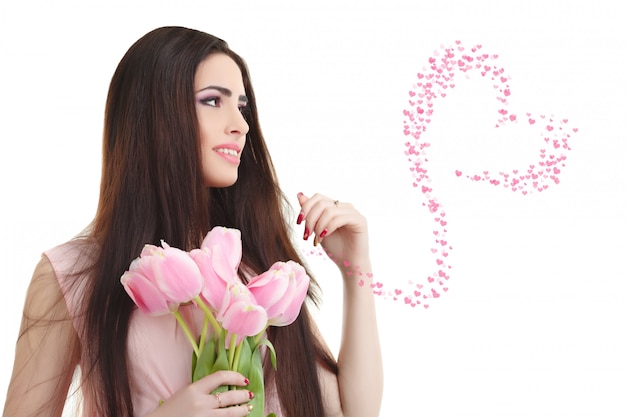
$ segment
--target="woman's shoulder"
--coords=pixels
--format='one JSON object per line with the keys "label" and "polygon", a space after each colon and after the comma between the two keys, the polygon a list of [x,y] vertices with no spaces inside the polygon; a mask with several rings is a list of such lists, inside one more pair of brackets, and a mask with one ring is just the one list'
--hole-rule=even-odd
{"label": "woman's shoulder", "polygon": [[71,317],[67,302],[61,302],[68,297],[52,261],[44,254],[34,269],[31,280],[28,287],[24,307],[24,320],[29,323],[28,328],[34,323],[53,323],[59,320],[63,321]]}
{"label": "woman's shoulder", "polygon": [[[86,263],[93,260],[97,250],[98,245],[95,243],[95,239],[90,237],[77,237],[44,251],[44,255],[48,258],[53,265],[56,264],[71,265],[79,263]],[[84,262],[77,262],[81,260]]]}
{"label": "woman's shoulder", "polygon": [[66,242],[44,251],[42,259],[36,269],[44,281],[47,281],[49,285],[55,285],[59,287],[64,298],[70,315],[75,319],[79,316],[86,289],[87,277],[97,254],[97,247],[93,239],[80,237]]}
{"label": "woman's shoulder", "polygon": [[62,318],[67,316],[67,309],[57,303],[62,293],[57,276],[52,264],[47,257],[43,256],[35,267],[28,289],[25,306],[25,316],[33,320],[40,320],[46,318],[50,319],[49,315],[58,317],[58,312],[65,312],[65,314],[61,314]]}
{"label": "woman's shoulder", "polygon": [[67,277],[74,275],[80,274],[93,265],[97,251],[97,246],[92,238],[81,237],[73,239],[44,251],[43,255],[49,262],[58,279],[62,281]]}

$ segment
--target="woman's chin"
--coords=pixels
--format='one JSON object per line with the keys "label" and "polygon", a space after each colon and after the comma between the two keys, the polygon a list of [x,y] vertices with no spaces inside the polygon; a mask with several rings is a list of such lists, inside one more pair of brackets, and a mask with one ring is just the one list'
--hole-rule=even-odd
{"label": "woman's chin", "polygon": [[205,180],[205,185],[209,188],[225,188],[229,187],[233,185],[237,182],[238,176],[233,176],[235,177],[227,178],[213,178],[209,180]]}

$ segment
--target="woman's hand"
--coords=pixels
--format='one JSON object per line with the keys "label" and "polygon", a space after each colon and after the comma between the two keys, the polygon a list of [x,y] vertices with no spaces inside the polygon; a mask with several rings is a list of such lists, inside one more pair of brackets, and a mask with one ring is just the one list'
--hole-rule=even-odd
{"label": "woman's hand", "polygon": [[239,373],[231,371],[218,371],[199,380],[178,391],[151,413],[147,417],[171,417],[178,416],[193,417],[197,416],[208,417],[242,417],[248,415],[252,409],[251,405],[247,404],[253,397],[252,392],[247,390],[232,390],[216,394],[211,394],[212,391],[223,385],[234,385],[242,387],[246,386],[249,382],[244,376]]}
{"label": "woman's hand", "polygon": [[297,221],[298,225],[304,222],[304,241],[312,237],[316,243],[321,243],[324,249],[339,267],[343,268],[351,263],[354,267],[365,266],[360,263],[369,263],[369,242],[366,219],[349,203],[338,201],[320,194],[315,194],[310,198],[299,192],[298,198],[301,208]]}
{"label": "woman's hand", "polygon": [[[324,389],[338,391],[340,399],[330,403],[329,408],[333,410],[341,409],[341,415],[350,416],[371,417],[378,416],[382,400],[383,382],[382,357],[377,327],[374,296],[371,288],[373,275],[369,255],[369,240],[366,220],[351,204],[335,200],[319,194],[308,197],[300,193],[298,198],[301,208],[297,223],[304,223],[304,240],[312,236],[320,242],[328,254],[339,267],[342,273],[344,288],[342,337],[337,362],[339,370],[335,380],[328,378],[322,383],[330,385]],[[360,277],[358,281],[349,279],[356,275]],[[338,388],[329,387],[336,382]]]}

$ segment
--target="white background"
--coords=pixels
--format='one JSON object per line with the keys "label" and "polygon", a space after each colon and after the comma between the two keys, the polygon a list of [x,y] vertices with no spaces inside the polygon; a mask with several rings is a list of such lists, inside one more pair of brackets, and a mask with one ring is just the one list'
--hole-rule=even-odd
{"label": "white background", "polygon": [[[499,54],[499,63],[512,78],[510,104],[519,111],[567,117],[578,129],[559,185],[528,196],[455,177],[454,170],[523,168],[537,151],[537,139],[522,122],[494,131],[497,105],[492,86],[475,78],[457,80],[458,89],[438,102],[427,139],[432,145],[429,165],[433,188],[446,209],[451,245],[449,290],[424,310],[384,296],[377,299],[385,365],[385,391],[382,416],[626,416],[626,325],[624,243],[626,198],[624,185],[626,33],[619,1],[460,1],[436,2],[360,1],[332,2],[94,1],[38,1],[0,4],[0,190],[0,261],[1,285],[0,392],[6,392],[26,287],[41,252],[72,237],[91,220],[97,203],[103,109],[108,82],[123,53],[139,37],[157,26],[180,25],[200,29],[223,38],[248,61],[256,91],[262,124],[283,188],[295,204],[296,192],[319,192],[355,204],[369,219],[376,279],[388,289],[407,289],[431,272],[432,220],[412,182],[404,146],[402,109],[407,108],[408,91],[434,51],[457,40]],[[309,260],[326,293],[318,321],[334,351],[338,350],[341,284],[329,261],[315,254]],[[512,153],[492,146],[498,138],[523,151]]]}

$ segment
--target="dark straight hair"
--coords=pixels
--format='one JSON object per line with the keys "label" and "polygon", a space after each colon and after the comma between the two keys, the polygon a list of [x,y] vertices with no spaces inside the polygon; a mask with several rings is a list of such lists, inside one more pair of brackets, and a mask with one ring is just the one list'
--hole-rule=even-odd
{"label": "dark straight hair", "polygon": [[[251,272],[261,273],[276,261],[291,259],[303,263],[290,238],[288,216],[293,214],[279,186],[274,168],[259,125],[255,96],[245,62],[220,39],[196,30],[180,27],[162,27],[148,33],[131,46],[117,67],[110,84],[105,113],[102,177],[99,204],[89,235],[97,242],[98,254],[90,271],[85,304],[85,346],[88,363],[82,380],[96,402],[95,406],[100,416],[133,417],[127,350],[127,333],[134,306],[118,279],[146,243],[158,244],[162,238],[171,245],[189,250],[199,246],[204,236],[213,226],[220,225],[240,229],[243,237],[243,266]],[[207,188],[203,181],[198,122],[194,102],[194,78],[198,66],[209,54],[226,54],[236,62],[241,71],[248,101],[245,116],[249,129],[236,184],[226,188]],[[269,337],[275,346],[279,360],[279,368],[275,373],[269,365],[264,368],[268,382],[274,380],[283,410],[287,416],[324,416],[322,396],[317,370],[318,364],[336,373],[338,368],[332,356],[312,331],[309,312],[305,303],[297,320],[290,326],[269,329]],[[317,306],[319,286],[313,279],[307,300]]]}

